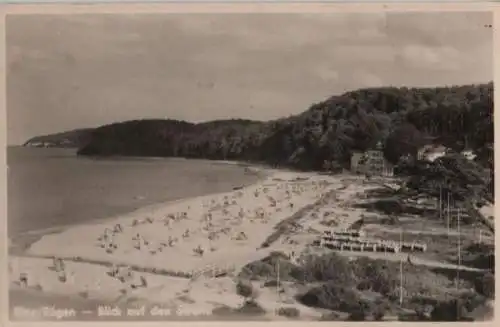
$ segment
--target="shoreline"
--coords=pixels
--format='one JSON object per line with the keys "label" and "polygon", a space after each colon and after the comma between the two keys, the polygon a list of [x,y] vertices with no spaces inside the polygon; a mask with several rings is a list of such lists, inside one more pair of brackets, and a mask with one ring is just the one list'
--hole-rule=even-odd
{"label": "shoreline", "polygon": [[[53,234],[58,234],[63,232],[68,229],[79,226],[83,226],[108,222],[132,216],[139,215],[145,212],[154,211],[184,201],[212,195],[220,194],[230,192],[230,190],[215,192],[209,192],[195,196],[188,196],[144,205],[132,210],[126,210],[107,216],[89,219],[88,221],[53,226],[48,228],[31,230],[14,235],[9,235],[7,230],[8,240],[8,255],[21,255],[27,251],[35,243],[46,235]],[[218,162],[204,159],[192,159],[199,160],[220,165],[234,165],[252,169],[251,173],[256,176],[256,180],[252,182],[242,183],[240,186],[244,188],[261,182],[277,171],[279,170],[263,166],[248,164],[244,164],[239,162],[223,161]],[[183,160],[192,160],[174,157],[166,159]],[[148,157],[136,157],[139,159],[151,159]],[[166,158],[157,158],[161,160]],[[244,172],[246,175],[248,172]]]}
{"label": "shoreline", "polygon": [[[131,291],[126,297],[138,297],[152,303],[159,302],[163,303],[180,302],[175,298],[187,290],[195,292],[198,303],[189,305],[191,314],[210,311],[216,307],[231,307],[241,305],[243,298],[234,292],[234,281],[230,276],[217,278],[219,286],[208,285],[206,273],[217,271],[232,275],[249,262],[257,260],[267,255],[272,248],[257,250],[270,234],[279,227],[279,223],[304,207],[316,202],[328,188],[317,182],[325,177],[312,173],[299,173],[267,169],[259,171],[261,178],[255,183],[230,191],[215,193],[147,206],[126,214],[95,222],[71,226],[54,234],[43,234],[40,239],[34,241],[24,254],[17,256],[11,255],[9,266],[12,283],[18,273],[27,270],[37,281],[35,286],[42,295],[46,292],[66,296],[77,296],[82,292],[81,288],[87,288],[92,300],[108,300],[112,302],[119,298],[121,283],[106,281],[106,287],[97,280],[110,278],[105,277],[110,265],[122,263],[132,267],[136,263],[140,265],[134,269],[134,274],[140,274],[148,280],[149,289]],[[92,244],[97,231],[114,224],[121,224],[124,229],[136,229],[143,234],[149,233],[151,238],[165,236],[161,231],[158,235],[159,226],[163,226],[162,220],[170,212],[180,212],[186,209],[190,218],[175,223],[188,226],[194,235],[193,243],[186,239],[187,245],[179,244],[176,250],[169,251],[165,259],[175,263],[168,265],[174,273],[158,273],[166,264],[163,259],[156,260],[153,255],[139,251],[135,254],[127,250],[118,256],[105,254]],[[209,210],[220,219],[228,221],[225,228],[239,230],[234,222],[242,224],[241,231],[245,231],[249,239],[248,244],[220,234],[221,239],[217,251],[205,254],[206,259],[192,254],[190,250],[200,242],[205,242],[205,247],[218,241],[203,241],[207,234],[200,230],[200,223],[194,218],[203,216],[203,210]],[[51,256],[82,259],[75,261],[71,260],[65,261],[66,267],[71,270],[71,285],[59,285],[50,270]],[[235,212],[224,218],[215,208],[219,202],[228,202],[231,198],[234,207],[237,202],[249,208],[245,211],[246,219],[230,218]],[[297,194],[288,191],[290,200],[285,200],[283,208],[273,214],[269,211],[268,198],[285,192],[284,184]],[[146,216],[153,218],[158,225],[140,223],[135,227],[129,223]],[[260,208],[268,209],[268,215],[260,219],[252,217],[252,211]],[[212,299],[217,298],[217,292],[223,292],[224,296],[220,295],[220,304],[211,304]],[[178,227],[170,231],[182,232],[185,227]],[[176,276],[176,272],[189,273],[184,277]],[[68,248],[61,248],[60,244],[75,244]],[[131,242],[122,240],[120,247],[126,246]],[[260,192],[261,196],[257,198],[254,192]],[[158,289],[159,294],[154,294],[154,289]],[[296,203],[295,207],[286,203]],[[141,267],[148,267],[147,272]],[[173,288],[177,288],[176,296]],[[229,205],[226,210],[231,210]],[[100,261],[100,265],[94,264]]]}

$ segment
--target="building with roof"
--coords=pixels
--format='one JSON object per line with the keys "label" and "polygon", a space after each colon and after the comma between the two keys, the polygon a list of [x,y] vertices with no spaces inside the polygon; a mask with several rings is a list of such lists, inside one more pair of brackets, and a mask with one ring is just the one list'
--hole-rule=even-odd
{"label": "building with roof", "polygon": [[433,144],[424,146],[418,150],[417,156],[418,160],[422,160],[433,161],[440,157],[444,156],[446,153],[446,147],[445,147],[441,145],[431,145]]}
{"label": "building with roof", "polygon": [[386,160],[384,156],[382,144],[379,142],[375,149],[371,149],[364,152],[353,152],[351,159],[351,172],[358,174],[366,174],[382,176],[394,176],[394,169],[393,165]]}

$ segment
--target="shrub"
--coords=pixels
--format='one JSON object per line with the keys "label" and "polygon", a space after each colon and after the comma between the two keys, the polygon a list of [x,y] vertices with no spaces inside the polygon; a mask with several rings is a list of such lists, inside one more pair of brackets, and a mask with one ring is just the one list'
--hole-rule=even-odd
{"label": "shrub", "polygon": [[373,320],[378,321],[382,321],[385,315],[385,311],[381,309],[377,309],[372,315],[373,316]]}
{"label": "shrub", "polygon": [[244,302],[244,304],[239,308],[235,310],[235,312],[244,314],[255,315],[261,315],[266,313],[266,312],[255,300],[251,299]]}
{"label": "shrub", "polygon": [[384,295],[387,295],[391,293],[395,286],[394,277],[398,275],[394,265],[382,260],[374,260],[367,258],[360,258],[352,262],[354,274],[360,279],[356,287],[361,290],[369,290],[380,293]]}
{"label": "shrub", "polygon": [[326,313],[321,316],[320,321],[337,321],[341,320],[341,318],[339,314],[335,312],[328,312],[330,313]]}
{"label": "shrub", "polygon": [[463,303],[464,308],[469,312],[471,312],[477,308],[485,304],[486,298],[485,300],[485,296],[482,295],[472,291],[468,291],[461,294],[460,295],[460,299]]}
{"label": "shrub", "polygon": [[232,308],[227,306],[219,306],[221,307],[217,307],[212,310],[212,314],[214,315],[225,316],[230,315],[234,313]]}
{"label": "shrub", "polygon": [[295,318],[299,316],[300,316],[300,312],[297,308],[291,307],[282,307],[277,310],[277,314],[280,316],[283,316],[291,318]]}
{"label": "shrub", "polygon": [[461,321],[465,319],[466,314],[466,310],[462,301],[457,299],[452,299],[454,300],[440,302],[435,306],[431,313],[431,321]]}
{"label": "shrub", "polygon": [[488,298],[494,298],[495,292],[495,278],[493,274],[491,273],[487,273],[482,276],[477,278],[474,283],[475,289],[479,294],[483,295]]}
{"label": "shrub", "polygon": [[318,281],[334,281],[341,285],[352,285],[353,281],[353,272],[348,260],[333,252],[319,256],[309,256],[304,259],[303,270],[304,268],[304,279],[311,282]]}
{"label": "shrub", "polygon": [[348,318],[346,319],[349,321],[365,321],[366,319],[366,313],[361,306],[360,308],[357,308],[349,314]]}
{"label": "shrub", "polygon": [[464,264],[480,269],[489,269],[494,272],[495,260],[495,254],[493,253],[482,253],[472,256],[472,258],[468,260],[464,260]]}
{"label": "shrub", "polygon": [[79,296],[86,299],[89,297],[89,292],[87,291],[82,291],[78,293]]}
{"label": "shrub", "polygon": [[271,251],[269,255],[265,258],[262,260],[265,262],[269,262],[273,259],[278,259],[289,260],[289,256],[283,252],[279,251]]}
{"label": "shrub", "polygon": [[368,303],[370,315],[374,321],[382,321],[386,313],[390,306],[386,299],[378,299],[374,302],[375,303],[371,302]]}
{"label": "shrub", "polygon": [[251,280],[258,280],[259,278],[263,278],[267,277],[272,276],[274,270],[273,267],[268,264],[261,261],[255,261],[245,265],[241,272],[239,273],[238,277],[243,278],[247,278]]}
{"label": "shrub", "polygon": [[290,262],[287,256],[280,252],[275,251],[268,256],[260,260],[249,263],[243,268],[239,275],[239,277],[252,280],[267,279],[277,279],[277,275],[278,271],[277,267],[279,262],[279,279],[285,281],[289,281],[302,280],[304,275],[303,269]]}
{"label": "shrub", "polygon": [[340,311],[349,312],[356,310],[361,305],[360,298],[355,291],[348,287],[342,286],[335,282],[329,282],[317,287],[313,288],[303,295],[299,297],[299,301],[308,306]]}
{"label": "shrub", "polygon": [[237,284],[236,285],[236,290],[237,294],[246,298],[252,297],[254,294],[253,286],[251,282],[246,280],[239,280]]}
{"label": "shrub", "polygon": [[388,215],[393,215],[393,214],[397,215],[402,213],[404,210],[404,205],[397,199],[382,199],[375,202],[374,203],[374,207],[375,209],[384,213]]}
{"label": "shrub", "polygon": [[277,283],[279,282],[276,280],[269,280],[271,281],[267,281],[264,283],[264,287],[276,287],[281,286],[281,283]]}
{"label": "shrub", "polygon": [[[353,311],[363,307],[365,318],[370,314],[372,319],[381,319],[388,308],[388,303],[379,306],[365,303],[361,300],[359,291],[369,291],[381,294],[390,302],[398,302],[400,285],[399,278],[399,263],[382,260],[375,260],[367,258],[360,258],[350,261],[334,252],[326,255],[305,257],[301,265],[305,274],[306,282],[323,282],[320,286],[313,288],[297,298],[304,304],[309,306],[354,313],[350,319],[357,319],[361,314]],[[447,276],[435,272],[421,266],[406,265],[403,267],[405,276],[404,287],[405,292],[409,294],[418,294],[419,299],[438,299],[444,294],[441,290],[449,285],[449,280]],[[427,304],[434,305],[438,303],[420,303],[417,299],[411,303],[415,307]]]}

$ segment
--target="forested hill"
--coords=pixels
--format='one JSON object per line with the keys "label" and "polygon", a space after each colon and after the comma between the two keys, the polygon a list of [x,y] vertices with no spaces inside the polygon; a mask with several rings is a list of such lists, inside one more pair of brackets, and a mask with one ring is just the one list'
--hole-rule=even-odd
{"label": "forested hill", "polygon": [[266,122],[243,120],[223,120],[196,124],[183,121],[169,120],[139,120],[116,123],[100,127],[92,131],[89,142],[78,150],[79,155],[105,156],[110,155],[149,156],[179,156],[191,158],[250,161],[297,168],[317,170],[332,162],[341,166],[348,166],[352,151],[363,151],[373,147],[380,142],[385,145],[385,156],[394,163],[402,155],[411,153],[425,143],[434,142],[459,150],[466,148],[479,152],[493,144],[493,83],[486,84],[433,88],[395,88],[391,87],[362,89],[335,96],[314,105],[299,115]]}
{"label": "forested hill", "polygon": [[25,142],[22,146],[33,147],[46,147],[69,148],[79,148],[87,144],[90,140],[91,133],[93,129],[91,128],[86,128],[82,129],[78,129],[59,133],[40,136],[34,137]]}

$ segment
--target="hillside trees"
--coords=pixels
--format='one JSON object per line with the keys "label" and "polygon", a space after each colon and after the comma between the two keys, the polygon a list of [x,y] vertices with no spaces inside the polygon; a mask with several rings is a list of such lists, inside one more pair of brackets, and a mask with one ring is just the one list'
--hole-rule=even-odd
{"label": "hillside trees", "polygon": [[402,156],[413,153],[424,143],[439,143],[457,151],[465,148],[473,150],[481,162],[490,162],[493,142],[493,83],[488,84],[432,88],[371,88],[348,92],[339,96],[334,96],[313,105],[307,110],[297,115],[266,122],[238,119],[214,121],[196,124],[173,120],[138,120],[111,124],[97,128],[91,134],[90,140],[80,147],[78,154],[88,155],[178,156],[182,157],[249,161],[306,170],[323,170],[327,161],[341,167],[349,167],[351,154],[355,151],[364,151],[373,147],[380,142],[385,144],[384,154],[392,162],[396,162]]}

